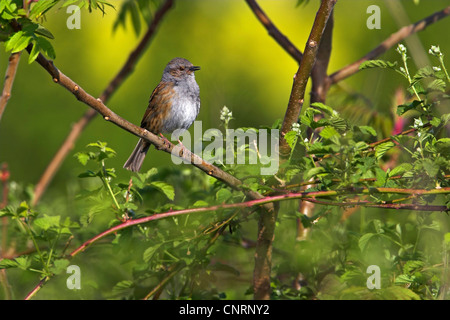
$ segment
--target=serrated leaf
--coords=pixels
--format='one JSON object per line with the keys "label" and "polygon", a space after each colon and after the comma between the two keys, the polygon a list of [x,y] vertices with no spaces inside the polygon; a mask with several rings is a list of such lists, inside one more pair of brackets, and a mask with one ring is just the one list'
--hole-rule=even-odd
{"label": "serrated leaf", "polygon": [[376,136],[377,134],[374,128],[370,126],[358,126],[357,128],[362,132],[366,134],[369,134],[373,136]]}
{"label": "serrated leaf", "polygon": [[58,259],[54,260],[53,264],[50,269],[50,271],[56,275],[60,274],[63,272],[65,272],[70,263],[69,260],[65,259]]}
{"label": "serrated leaf", "polygon": [[450,150],[450,138],[441,138],[436,142],[435,146],[438,152],[446,154],[449,154]]}
{"label": "serrated leaf", "polygon": [[381,60],[369,60],[364,62],[359,66],[359,70],[361,70],[371,68],[387,68],[394,69],[397,64],[397,62],[392,63],[392,62]]}
{"label": "serrated leaf", "polygon": [[432,159],[428,158],[424,159],[423,159],[422,163],[423,167],[428,175],[433,178],[438,174],[440,168],[438,164],[435,163]]}
{"label": "serrated leaf", "polygon": [[113,288],[112,290],[114,294],[120,294],[125,295],[130,294],[133,289],[135,286],[134,282],[130,280],[125,280],[118,282]]}
{"label": "serrated leaf", "polygon": [[330,139],[333,137],[339,137],[341,136],[334,127],[328,126],[324,128],[323,129],[319,135],[325,139]]}
{"label": "serrated leaf", "polygon": [[431,66],[426,66],[424,67],[419,69],[415,75],[413,77],[412,81],[412,85],[414,85],[414,84],[422,79],[429,77],[434,77],[434,71]]}
{"label": "serrated leaf", "polygon": [[312,103],[311,106],[312,107],[319,109],[325,113],[329,115],[332,115],[334,112],[334,110],[330,107],[322,103],[316,102],[314,103]]}
{"label": "serrated leaf", "polygon": [[298,137],[297,132],[293,131],[290,131],[286,133],[284,137],[285,140],[288,144],[291,149],[293,149],[295,146]]}
{"label": "serrated leaf", "polygon": [[18,267],[19,264],[14,260],[5,258],[0,260],[0,269],[14,268]]}
{"label": "serrated leaf", "polygon": [[83,152],[79,152],[74,155],[81,164],[85,166],[90,159],[90,155],[87,153]]}
{"label": "serrated leaf", "polygon": [[378,160],[382,158],[385,153],[395,146],[393,142],[389,141],[384,143],[383,143],[376,146],[375,149],[375,155]]}
{"label": "serrated leaf", "polygon": [[410,171],[412,169],[412,165],[409,163],[403,163],[398,166],[392,169],[389,173],[389,177],[397,176],[398,175],[402,175],[406,172]]}
{"label": "serrated leaf", "polygon": [[445,92],[446,88],[446,84],[444,80],[440,79],[435,79],[429,84],[427,88],[430,90],[435,91]]}
{"label": "serrated leaf", "polygon": [[33,225],[34,223],[34,226],[39,228],[45,231],[49,230],[51,228],[55,228],[55,227],[59,228],[60,222],[60,216],[52,216],[44,215],[44,217],[35,219]]}
{"label": "serrated leaf", "polygon": [[223,188],[224,189],[220,189],[216,194],[216,198],[219,203],[224,203],[232,197],[232,193],[229,189]]}

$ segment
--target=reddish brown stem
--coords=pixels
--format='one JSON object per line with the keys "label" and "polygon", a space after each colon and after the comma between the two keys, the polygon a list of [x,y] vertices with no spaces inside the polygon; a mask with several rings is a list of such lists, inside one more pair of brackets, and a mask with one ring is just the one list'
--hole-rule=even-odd
{"label": "reddish brown stem", "polygon": [[9,63],[6,71],[4,85],[1,97],[0,98],[0,121],[3,114],[9,99],[10,99],[13,85],[16,73],[18,66],[20,60],[21,52],[17,52],[10,55],[9,59]]}

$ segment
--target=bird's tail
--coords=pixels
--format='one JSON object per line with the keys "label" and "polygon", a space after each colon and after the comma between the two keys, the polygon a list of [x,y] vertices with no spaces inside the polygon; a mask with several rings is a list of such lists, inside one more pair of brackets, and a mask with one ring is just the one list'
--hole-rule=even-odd
{"label": "bird's tail", "polygon": [[130,170],[134,172],[138,172],[140,169],[144,160],[148,150],[151,145],[147,142],[141,139],[140,139],[137,144],[135,148],[126,162],[123,167],[124,168],[128,170]]}

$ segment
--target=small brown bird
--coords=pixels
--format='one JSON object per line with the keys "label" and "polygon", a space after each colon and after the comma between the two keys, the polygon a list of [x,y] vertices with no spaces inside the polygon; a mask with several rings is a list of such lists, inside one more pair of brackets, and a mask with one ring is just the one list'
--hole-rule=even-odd
{"label": "small brown bird", "polygon": [[[165,68],[160,82],[153,91],[149,101],[148,107],[142,119],[141,126],[154,134],[171,133],[177,129],[188,129],[192,124],[198,115],[200,108],[199,86],[196,82],[194,72],[201,68],[182,58],[175,58],[169,62]],[[151,144],[143,139],[140,139],[131,155],[124,165],[124,168],[135,172],[139,171]]]}

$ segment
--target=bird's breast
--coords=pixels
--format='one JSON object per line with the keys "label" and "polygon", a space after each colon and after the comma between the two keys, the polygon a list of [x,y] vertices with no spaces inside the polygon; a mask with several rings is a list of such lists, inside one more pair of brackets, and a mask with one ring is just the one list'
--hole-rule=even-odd
{"label": "bird's breast", "polygon": [[170,133],[178,129],[188,129],[195,120],[199,112],[200,106],[199,91],[198,87],[194,79],[194,84],[188,85],[178,85],[174,87],[175,93],[172,99],[172,104],[169,117],[167,117],[163,127],[163,132]]}

